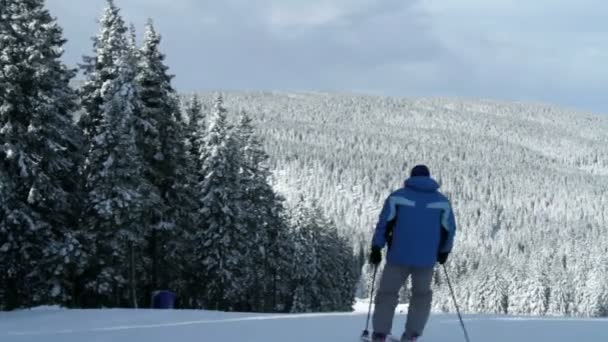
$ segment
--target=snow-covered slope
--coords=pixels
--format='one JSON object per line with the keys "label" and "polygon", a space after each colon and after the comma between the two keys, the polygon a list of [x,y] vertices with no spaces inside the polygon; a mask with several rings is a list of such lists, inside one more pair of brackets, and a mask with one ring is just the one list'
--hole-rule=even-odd
{"label": "snow-covered slope", "polygon": [[[225,313],[202,311],[102,310],[64,310],[52,309],[30,310],[7,313],[0,311],[0,341],[5,342],[162,342],[317,342],[357,342],[366,318],[364,312],[319,314],[273,315]],[[608,340],[608,320],[596,319],[538,319],[491,316],[466,316],[465,320],[472,342],[570,342],[574,341],[589,342],[604,342]],[[457,317],[450,315],[433,315],[429,323],[427,332],[421,342],[459,342],[464,340]],[[396,334],[400,334],[405,315],[396,315],[394,326]]]}

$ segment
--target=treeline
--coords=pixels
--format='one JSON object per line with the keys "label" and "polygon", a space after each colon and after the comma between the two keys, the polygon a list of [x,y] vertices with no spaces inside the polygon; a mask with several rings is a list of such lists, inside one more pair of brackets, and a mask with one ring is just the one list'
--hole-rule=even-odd
{"label": "treeline", "polygon": [[213,108],[204,108],[195,96],[184,104],[175,93],[160,47],[161,39],[150,20],[146,26],[142,46],[137,46],[134,28],[128,29],[114,1],[109,0],[103,13],[91,56],[85,57],[81,68],[86,80],[77,91],[69,86],[76,73],[60,62],[64,40],[61,29],[45,8],[43,0],[0,0],[0,226],[0,308],[8,310],[54,303],[71,307],[148,307],[154,290],[168,289],[177,293],[179,307],[226,310],[284,312],[350,310],[361,265],[360,257],[355,257],[352,246],[312,200],[303,199],[290,208],[272,187],[267,155],[247,112],[228,112],[220,95],[215,98]]}

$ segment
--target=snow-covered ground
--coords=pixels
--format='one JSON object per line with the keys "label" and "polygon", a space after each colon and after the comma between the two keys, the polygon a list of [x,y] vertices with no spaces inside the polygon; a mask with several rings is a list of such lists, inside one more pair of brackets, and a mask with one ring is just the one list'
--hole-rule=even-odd
{"label": "snow-covered ground", "polygon": [[[360,304],[353,313],[275,315],[232,313],[186,310],[66,310],[52,307],[12,312],[0,312],[0,342],[134,342],[138,341],[153,342],[192,342],[196,341],[247,342],[309,342],[313,341],[344,342],[357,342],[365,321],[365,311]],[[466,316],[465,319],[472,342],[608,342],[608,319],[571,319],[482,316]],[[450,342],[465,341],[456,316],[435,314],[430,321],[423,342]],[[395,319],[395,333],[400,333],[406,315],[398,314]]]}

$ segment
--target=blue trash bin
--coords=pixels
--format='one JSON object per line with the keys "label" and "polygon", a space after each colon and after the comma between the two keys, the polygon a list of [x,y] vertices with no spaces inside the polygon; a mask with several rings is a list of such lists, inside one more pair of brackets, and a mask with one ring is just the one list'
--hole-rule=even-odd
{"label": "blue trash bin", "polygon": [[176,294],[170,291],[164,290],[162,291],[155,291],[153,294],[152,307],[156,309],[173,309],[175,304]]}

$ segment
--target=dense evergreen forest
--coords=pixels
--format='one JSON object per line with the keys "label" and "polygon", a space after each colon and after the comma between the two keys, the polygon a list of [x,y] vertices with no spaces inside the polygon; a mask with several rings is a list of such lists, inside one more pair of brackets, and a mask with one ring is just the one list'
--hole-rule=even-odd
{"label": "dense evergreen forest", "polygon": [[161,37],[150,20],[146,26],[142,46],[138,46],[134,28],[128,29],[117,5],[109,0],[99,22],[99,33],[94,37],[93,50],[80,67],[85,79],[76,91],[70,84],[77,72],[62,64],[63,31],[44,6],[44,0],[0,0],[0,309],[13,309],[54,303],[71,307],[149,307],[153,291],[167,289],[177,293],[179,307],[247,311],[290,312],[349,310],[352,306],[356,284],[362,266],[351,245],[313,200],[302,195],[302,199],[289,208],[271,186],[268,158],[248,112],[227,110],[220,95],[215,95],[212,107],[203,108],[195,97],[182,107],[160,47]]}
{"label": "dense evergreen forest", "polygon": [[[371,272],[365,263],[370,237],[382,203],[391,190],[401,186],[412,165],[426,163],[454,205],[458,226],[454,252],[447,265],[453,275],[458,299],[466,312],[590,316],[608,316],[608,119],[543,105],[454,99],[410,99],[315,93],[232,92],[179,95],[172,85],[172,77],[165,62],[161,37],[150,20],[138,45],[135,28],[129,28],[114,1],[108,0],[90,54],[76,71],[61,61],[65,41],[59,24],[45,9],[43,0],[0,0],[0,309],[8,310],[52,303],[72,307],[148,307],[153,290],[170,289],[177,293],[179,307],[245,311],[288,312],[350,310],[355,295],[366,296]],[[454,309],[440,272],[435,275],[435,309],[447,311]],[[84,81],[74,83],[79,70]]]}
{"label": "dense evergreen forest", "polygon": [[[447,267],[454,273],[458,298],[467,312],[555,315],[608,316],[608,118],[578,113],[545,105],[433,98],[425,99],[403,99],[342,94],[250,92],[228,94],[227,106],[248,111],[254,116],[275,170],[275,187],[289,199],[302,190],[326,209],[341,231],[354,238],[355,248],[367,251],[372,232],[384,199],[393,190],[401,186],[411,167],[419,163],[427,163],[454,205],[458,224],[457,242]],[[437,272],[434,304],[436,310],[453,310],[448,290]],[[358,296],[365,296],[370,271],[366,270],[359,288]],[[201,94],[206,107],[210,105],[209,94]]]}

